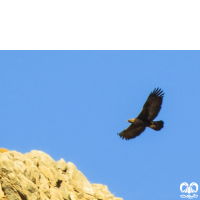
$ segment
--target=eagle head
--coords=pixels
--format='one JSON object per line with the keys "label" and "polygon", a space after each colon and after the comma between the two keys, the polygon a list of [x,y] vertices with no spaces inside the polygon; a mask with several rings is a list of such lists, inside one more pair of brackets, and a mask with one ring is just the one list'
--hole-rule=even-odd
{"label": "eagle head", "polygon": [[132,123],[135,121],[135,118],[134,118],[127,120],[127,122]]}

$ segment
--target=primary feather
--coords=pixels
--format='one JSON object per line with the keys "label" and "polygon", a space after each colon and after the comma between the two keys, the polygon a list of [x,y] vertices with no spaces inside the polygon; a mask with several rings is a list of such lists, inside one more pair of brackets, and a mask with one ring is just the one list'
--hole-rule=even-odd
{"label": "primary feather", "polygon": [[155,119],[159,112],[160,111],[163,100],[164,93],[163,92],[161,89],[157,88],[158,89],[154,89],[154,91],[150,93],[150,94],[145,103],[142,110],[138,116],[137,118],[143,120],[147,120],[151,121]]}

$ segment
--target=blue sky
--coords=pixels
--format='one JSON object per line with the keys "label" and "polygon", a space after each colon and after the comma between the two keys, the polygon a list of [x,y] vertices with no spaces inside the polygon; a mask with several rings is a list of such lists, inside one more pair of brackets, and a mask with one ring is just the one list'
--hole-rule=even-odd
{"label": "blue sky", "polygon": [[[180,184],[184,182],[200,184],[199,159],[200,147],[199,143],[200,139],[199,129],[200,109],[200,51],[0,51],[0,108],[1,112],[0,117],[1,147],[25,153],[35,149],[48,153],[53,159],[58,160],[63,157],[66,162],[72,161],[77,167],[88,179],[92,183],[99,183],[107,185],[110,191],[116,196],[121,197],[125,200],[156,200],[181,199]],[[164,120],[164,127],[159,133],[148,128],[137,138],[127,141],[121,139],[117,134],[128,126],[127,119],[136,117],[139,113],[150,92],[157,87],[162,88],[165,94],[162,108],[156,120]]]}

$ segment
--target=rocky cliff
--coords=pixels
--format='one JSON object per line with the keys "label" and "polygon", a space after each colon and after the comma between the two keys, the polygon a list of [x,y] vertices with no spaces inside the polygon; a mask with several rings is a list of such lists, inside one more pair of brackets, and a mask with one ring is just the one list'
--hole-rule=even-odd
{"label": "rocky cliff", "polygon": [[62,159],[56,162],[48,155],[41,151],[34,150],[29,153],[24,154],[14,151],[8,151],[5,149],[0,149],[0,200],[123,200],[122,198],[118,198],[109,192],[107,186],[99,184],[91,184],[87,179],[76,167],[73,163],[69,162],[67,163]]}

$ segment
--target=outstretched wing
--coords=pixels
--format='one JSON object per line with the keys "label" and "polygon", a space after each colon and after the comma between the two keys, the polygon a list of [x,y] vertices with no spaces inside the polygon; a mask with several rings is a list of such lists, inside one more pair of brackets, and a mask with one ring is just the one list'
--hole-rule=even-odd
{"label": "outstretched wing", "polygon": [[130,139],[135,138],[135,137],[140,135],[145,129],[147,127],[143,126],[135,127],[134,124],[131,124],[131,125],[120,133],[118,135],[123,139],[129,140]]}
{"label": "outstretched wing", "polygon": [[157,88],[152,91],[154,92],[151,92],[143,107],[142,111],[140,113],[137,118],[143,120],[147,120],[152,121],[158,114],[161,108],[162,103],[164,95],[163,91],[159,88]]}

